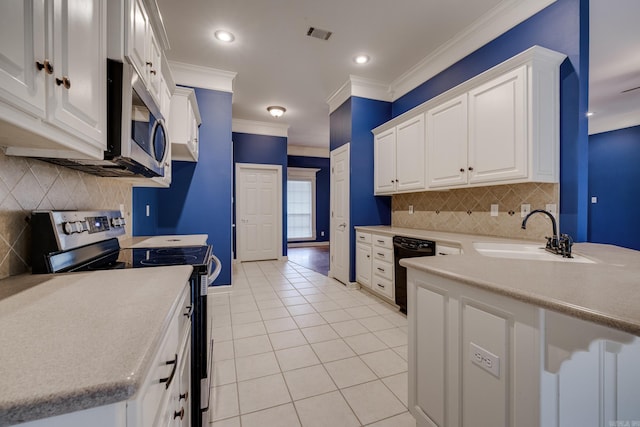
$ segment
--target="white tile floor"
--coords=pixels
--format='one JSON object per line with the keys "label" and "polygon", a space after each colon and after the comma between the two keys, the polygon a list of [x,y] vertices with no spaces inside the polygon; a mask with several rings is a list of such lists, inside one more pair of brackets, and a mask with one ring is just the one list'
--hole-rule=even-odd
{"label": "white tile floor", "polygon": [[292,263],[269,261],[235,265],[233,289],[209,294],[209,313],[213,323],[214,349],[214,372],[210,411],[211,427],[312,427],[319,426],[338,427],[361,426],[390,427],[415,427],[416,423],[407,410],[407,319],[390,306],[364,291],[348,289],[337,281]]}

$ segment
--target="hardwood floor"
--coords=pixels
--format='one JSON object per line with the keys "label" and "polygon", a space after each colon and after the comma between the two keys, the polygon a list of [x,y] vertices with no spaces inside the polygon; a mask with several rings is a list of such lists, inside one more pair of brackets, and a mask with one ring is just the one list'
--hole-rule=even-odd
{"label": "hardwood floor", "polygon": [[328,273],[330,267],[329,250],[329,246],[317,246],[315,247],[288,247],[287,252],[288,260],[303,267],[313,270],[326,276]]}

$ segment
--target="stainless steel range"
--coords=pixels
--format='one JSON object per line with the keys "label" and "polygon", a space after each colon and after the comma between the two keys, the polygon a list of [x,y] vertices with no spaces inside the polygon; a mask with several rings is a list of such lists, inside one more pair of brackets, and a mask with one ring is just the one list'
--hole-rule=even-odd
{"label": "stainless steel range", "polygon": [[214,281],[221,269],[221,264],[212,252],[212,246],[139,247],[131,248],[121,248],[117,237],[125,234],[125,221],[119,211],[35,211],[31,215],[32,235],[32,273],[56,273],[129,268],[143,268],[172,265],[193,265],[193,272],[190,278],[191,289],[192,315],[191,374],[192,378],[191,401],[192,426],[197,427],[208,424],[207,412],[209,403],[209,392],[212,373],[211,368],[211,357],[207,350],[209,335],[207,328],[207,295],[208,285]]}

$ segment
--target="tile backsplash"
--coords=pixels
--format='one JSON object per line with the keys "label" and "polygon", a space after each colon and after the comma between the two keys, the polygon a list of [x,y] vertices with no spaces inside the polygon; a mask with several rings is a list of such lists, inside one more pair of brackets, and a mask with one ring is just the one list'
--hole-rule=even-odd
{"label": "tile backsplash", "polygon": [[[392,225],[397,227],[465,233],[521,239],[540,240],[552,234],[550,221],[545,215],[535,215],[528,221],[526,230],[521,229],[522,218],[521,213],[521,204],[530,204],[532,209],[545,209],[547,204],[556,204],[556,213],[559,208],[559,184],[537,183],[492,186],[394,195],[392,199]],[[491,204],[499,204],[499,214],[493,218],[490,214]],[[409,214],[409,205],[413,205],[414,213]]]}
{"label": "tile backsplash", "polygon": [[74,210],[119,209],[120,205],[124,205],[128,227],[126,233],[131,234],[132,187],[129,183],[116,179],[99,177],[29,158],[6,156],[0,147],[0,279],[28,271],[30,264],[30,246],[32,237],[28,219],[32,210]]}

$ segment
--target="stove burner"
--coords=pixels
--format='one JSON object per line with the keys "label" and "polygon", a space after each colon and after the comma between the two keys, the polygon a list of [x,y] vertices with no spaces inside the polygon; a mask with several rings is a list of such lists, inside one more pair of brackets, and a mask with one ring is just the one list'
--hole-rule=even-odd
{"label": "stove burner", "polygon": [[166,255],[162,256],[156,256],[153,258],[140,260],[140,265],[155,266],[182,265],[187,265],[192,263],[196,261],[198,257],[191,255]]}

